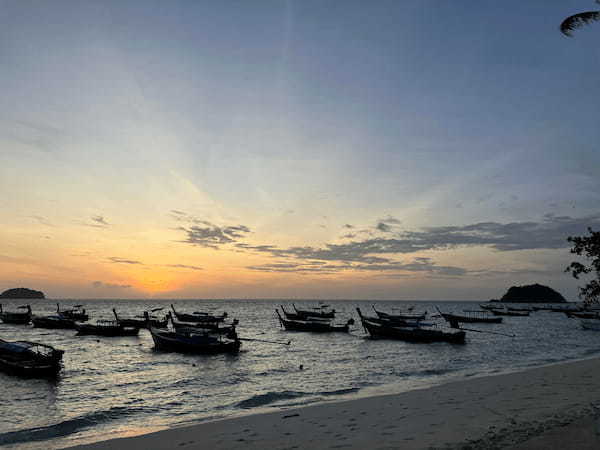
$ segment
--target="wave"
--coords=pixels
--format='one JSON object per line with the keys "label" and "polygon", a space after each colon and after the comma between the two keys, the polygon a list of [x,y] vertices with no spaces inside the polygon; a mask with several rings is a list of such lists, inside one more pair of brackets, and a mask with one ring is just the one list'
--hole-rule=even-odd
{"label": "wave", "polygon": [[[239,408],[246,409],[254,408],[285,400],[291,400],[310,396],[315,397],[343,395],[357,392],[360,388],[348,388],[332,391],[311,392],[291,391],[269,392],[253,396],[245,400],[238,402],[235,406]],[[303,404],[308,402],[302,402]]]}
{"label": "wave", "polygon": [[109,422],[127,416],[129,416],[148,411],[148,408],[123,407],[113,407],[107,410],[97,411],[77,417],[49,426],[32,428],[0,434],[0,445],[16,444],[26,442],[46,440],[69,435],[90,427],[103,423]]}

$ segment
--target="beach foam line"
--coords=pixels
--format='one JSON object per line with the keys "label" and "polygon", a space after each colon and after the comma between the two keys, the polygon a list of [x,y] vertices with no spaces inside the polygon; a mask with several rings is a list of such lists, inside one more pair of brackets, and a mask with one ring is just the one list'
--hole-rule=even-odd
{"label": "beach foam line", "polygon": [[111,407],[110,409],[102,410],[65,420],[59,423],[47,426],[32,428],[10,432],[0,433],[0,445],[6,445],[48,440],[56,437],[66,436],[90,427],[116,420],[125,416],[130,416],[147,411],[147,409],[131,407]]}
{"label": "beach foam line", "polygon": [[155,433],[71,447],[80,450],[111,450],[135,448],[154,450],[197,447],[226,450],[242,447],[246,450],[270,448],[328,449],[401,448],[405,450],[455,448],[480,442],[493,442],[494,436],[515,436],[510,445],[516,445],[551,427],[572,422],[589,416],[590,403],[600,403],[600,359],[591,359],[530,369],[525,371],[450,382],[446,384],[397,394],[326,403],[264,414],[256,414],[160,431]]}
{"label": "beach foam line", "polygon": [[249,398],[239,402],[234,405],[238,408],[246,409],[255,408],[286,400],[292,400],[305,397],[312,397],[331,396],[351,394],[358,391],[358,388],[350,388],[348,389],[343,389],[332,391],[309,392],[293,391],[271,392],[255,395]]}

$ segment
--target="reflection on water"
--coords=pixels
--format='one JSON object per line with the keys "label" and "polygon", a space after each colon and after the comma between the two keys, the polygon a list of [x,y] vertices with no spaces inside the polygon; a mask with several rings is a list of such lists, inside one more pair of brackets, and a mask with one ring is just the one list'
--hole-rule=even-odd
{"label": "reflection on water", "polygon": [[[183,311],[212,310],[229,312],[230,317],[240,319],[239,333],[243,337],[279,341],[293,340],[290,347],[259,342],[244,342],[240,355],[195,356],[155,351],[149,332],[143,329],[138,337],[105,338],[92,336],[76,337],[74,330],[48,330],[0,323],[0,337],[9,340],[23,339],[41,341],[65,350],[63,372],[57,380],[25,380],[0,373],[3,395],[0,413],[0,445],[34,448],[60,447],[104,439],[150,432],[172,426],[269,409],[300,405],[375,392],[397,392],[447,380],[503,371],[594,355],[600,348],[600,334],[581,330],[576,321],[557,313],[539,312],[528,318],[507,318],[501,325],[473,324],[469,327],[517,334],[516,338],[470,332],[465,346],[440,343],[426,345],[364,339],[364,333],[358,322],[350,334],[289,333],[281,330],[273,314],[275,301],[238,301],[178,301],[175,306]],[[145,309],[171,302],[130,300],[98,300],[84,302],[93,319],[110,317],[114,305],[124,317],[136,315]],[[341,318],[352,316],[357,305],[368,311],[372,302],[337,301],[331,302]],[[428,309],[433,312],[433,303],[381,302],[380,307],[385,310],[415,304],[417,310]],[[473,309],[473,302],[438,302],[444,311]],[[43,300],[33,304],[34,314],[55,312],[55,301]],[[64,302],[64,307],[81,302]]]}

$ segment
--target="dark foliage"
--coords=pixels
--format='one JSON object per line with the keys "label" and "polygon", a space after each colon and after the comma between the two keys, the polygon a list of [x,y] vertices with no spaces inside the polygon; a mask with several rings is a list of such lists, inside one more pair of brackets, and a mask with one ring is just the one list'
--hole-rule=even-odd
{"label": "dark foliage", "polygon": [[[589,11],[571,15],[573,16],[568,17],[561,23],[560,28],[561,32],[568,37],[572,37],[572,32],[577,29],[596,21],[600,21],[600,11]],[[600,3],[600,1],[596,0],[596,3]]]}
{"label": "dark foliage", "polygon": [[566,272],[572,273],[573,277],[577,279],[582,275],[593,274],[595,278],[590,281],[583,287],[579,288],[579,295],[582,300],[587,303],[597,303],[600,299],[600,232],[595,232],[590,228],[588,228],[590,236],[574,236],[568,237],[568,241],[573,244],[573,246],[570,253],[586,257],[590,262],[588,266],[579,262],[573,262],[566,268]]}

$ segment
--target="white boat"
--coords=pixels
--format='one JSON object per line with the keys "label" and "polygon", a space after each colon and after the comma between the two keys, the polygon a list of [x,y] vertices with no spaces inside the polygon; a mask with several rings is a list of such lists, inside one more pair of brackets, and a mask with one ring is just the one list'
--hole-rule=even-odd
{"label": "white boat", "polygon": [[596,319],[582,319],[580,320],[581,326],[582,328],[588,330],[600,331],[600,320]]}

